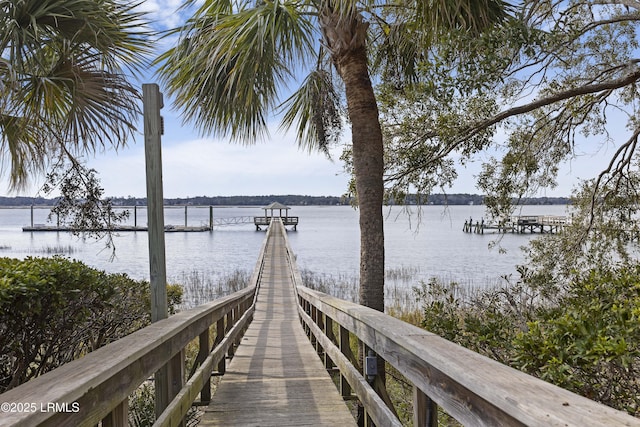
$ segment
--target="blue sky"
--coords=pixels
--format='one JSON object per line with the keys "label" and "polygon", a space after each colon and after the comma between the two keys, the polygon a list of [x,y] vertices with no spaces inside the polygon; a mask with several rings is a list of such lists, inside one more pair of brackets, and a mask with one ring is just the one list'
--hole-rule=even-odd
{"label": "blue sky", "polygon": [[[339,196],[346,192],[349,177],[343,170],[342,162],[338,159],[343,148],[339,145],[332,150],[333,162],[320,153],[310,153],[297,147],[293,134],[278,131],[278,123],[274,121],[270,127],[270,139],[250,146],[232,143],[227,140],[199,135],[190,124],[183,125],[178,113],[171,108],[170,102],[165,102],[166,106],[162,111],[165,121],[165,134],[163,138],[163,169],[164,195],[169,198],[194,196],[292,194]],[[139,134],[126,147],[116,152],[112,151],[100,152],[86,159],[88,165],[98,171],[106,196],[124,196],[145,197],[146,191],[143,136]],[[590,151],[563,167],[560,173],[558,189],[543,191],[540,196],[568,196],[578,177],[587,179],[603,167],[603,160],[606,148],[594,153]],[[164,30],[176,27],[187,17],[178,10],[182,0],[147,0],[141,5],[153,20],[156,29]],[[458,170],[460,178],[447,193],[477,193],[474,176],[479,172],[480,156],[478,161]],[[0,195],[17,195],[36,196],[42,179],[35,179],[32,187],[18,194],[9,192],[5,173],[0,182]],[[166,39],[158,44],[158,52],[163,51],[174,40]],[[138,83],[154,83],[154,77],[150,75]],[[349,138],[348,132],[344,137],[345,141]]]}

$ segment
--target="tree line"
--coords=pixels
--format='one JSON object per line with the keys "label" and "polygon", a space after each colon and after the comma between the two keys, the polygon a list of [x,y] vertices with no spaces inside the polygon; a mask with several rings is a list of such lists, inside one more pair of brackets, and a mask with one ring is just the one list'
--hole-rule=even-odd
{"label": "tree line", "polygon": [[[182,206],[186,205],[201,206],[265,206],[275,201],[288,206],[344,206],[353,204],[353,199],[349,197],[297,195],[264,195],[262,196],[201,196],[182,198],[168,198],[164,200],[165,206]],[[392,200],[388,201],[388,205],[414,205],[418,204],[431,205],[483,205],[485,196],[476,194],[460,193],[452,194],[434,194],[421,198],[415,195],[408,195],[402,203]],[[55,206],[58,202],[59,198],[29,197],[19,196],[21,197],[0,197],[0,206],[7,207],[42,206]],[[572,203],[568,197],[531,197],[519,200],[521,204],[530,205],[566,205]],[[130,197],[115,197],[110,199],[112,206],[146,206],[146,198]]]}

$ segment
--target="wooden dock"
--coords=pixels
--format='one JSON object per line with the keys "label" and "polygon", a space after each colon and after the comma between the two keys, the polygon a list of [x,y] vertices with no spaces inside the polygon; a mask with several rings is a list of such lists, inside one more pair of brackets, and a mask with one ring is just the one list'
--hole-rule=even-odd
{"label": "wooden dock", "polygon": [[[263,230],[263,226],[266,231],[269,226],[273,218],[274,217],[268,216],[255,216],[254,219],[254,223],[257,231]],[[284,226],[291,226],[294,231],[297,230],[297,226],[299,222],[299,217],[295,216],[296,217],[292,217],[286,216],[288,217],[279,217],[281,221]]]}
{"label": "wooden dock", "polygon": [[[35,224],[32,226],[25,226],[21,228],[25,232],[71,232],[75,231],[86,232],[104,232],[108,231],[117,232],[147,232],[149,227],[143,226],[132,226],[122,225],[114,226],[111,228],[104,228],[88,230],[77,230],[71,227],[60,225],[55,225]],[[163,228],[165,232],[201,232],[212,231],[211,226],[181,226],[167,225]]]}
{"label": "wooden dock", "polygon": [[546,215],[520,215],[518,216],[512,216],[505,220],[497,222],[486,222],[482,219],[474,223],[472,218],[465,220],[463,227],[463,232],[470,233],[483,234],[487,231],[501,233],[532,234],[532,233],[547,234],[551,234],[559,232],[566,226],[571,224],[571,218],[566,216]]}
{"label": "wooden dock", "polygon": [[259,290],[253,320],[227,368],[199,426],[297,426],[302,425],[325,426],[356,426],[355,421],[309,340],[300,325],[295,292],[288,263],[282,227],[276,227],[268,244],[264,261],[264,271],[259,281]]}

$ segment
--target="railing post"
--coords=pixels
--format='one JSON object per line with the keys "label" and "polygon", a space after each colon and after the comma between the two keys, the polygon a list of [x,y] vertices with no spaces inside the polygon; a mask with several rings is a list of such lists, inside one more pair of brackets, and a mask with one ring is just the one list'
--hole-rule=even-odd
{"label": "railing post", "polygon": [[128,399],[126,399],[122,402],[107,415],[102,421],[102,427],[128,427]]}
{"label": "railing post", "polygon": [[425,394],[418,387],[414,386],[413,389],[413,421],[415,427],[438,427],[437,406],[434,401]]}
{"label": "railing post", "polygon": [[[233,308],[233,322],[234,324],[239,320],[242,315],[242,313],[240,310],[240,303]],[[239,337],[233,342],[232,347],[236,348],[239,346],[241,337]]]}
{"label": "railing post", "polygon": [[[210,329],[208,328],[200,334],[199,339],[199,352],[198,359],[204,361],[211,350],[210,345]],[[209,403],[211,399],[211,383],[209,378],[204,383],[200,393],[200,398],[201,402],[205,403]]]}
{"label": "railing post", "polygon": [[[224,317],[217,321],[216,326],[216,336],[214,342],[214,347],[218,345],[224,338],[225,334],[225,321]],[[224,356],[218,364],[218,373],[223,375],[226,371],[226,359]]]}
{"label": "railing post", "polygon": [[[304,311],[307,315],[311,316],[311,310],[310,308],[311,306],[308,300],[304,300],[303,305]],[[304,327],[306,335],[310,338],[311,336],[311,331],[309,326],[305,324]]]}
{"label": "railing post", "polygon": [[[324,317],[325,318],[324,325],[324,332],[331,342],[335,344],[335,338],[333,334],[333,320],[325,314]],[[331,359],[328,355],[326,351],[324,353],[324,364],[327,369],[332,369],[335,365]]]}
{"label": "railing post", "polygon": [[[349,331],[340,324],[339,331],[339,347],[342,353],[348,358],[351,353],[350,344]],[[348,397],[352,395],[352,390],[345,376],[341,372],[340,379],[340,392],[343,397]]]}
{"label": "railing post", "polygon": [[[181,391],[184,384],[184,378],[185,374],[184,370],[185,356],[185,350],[183,349],[175,355],[169,362],[169,386],[170,400],[177,395]],[[185,426],[185,422],[186,421],[182,420],[178,427],[181,427]]]}
{"label": "railing post", "polygon": [[[315,306],[311,305],[310,308],[312,321],[317,325],[317,310]],[[313,335],[310,331],[310,337],[312,346],[316,349],[316,353],[318,350],[318,344],[315,335]]]}
{"label": "railing post", "polygon": [[[225,334],[230,331],[233,326],[235,322],[234,317],[234,311],[232,310],[226,314],[226,321]],[[232,343],[229,347],[228,353],[228,357],[231,358],[234,356],[235,352],[234,343]]]}

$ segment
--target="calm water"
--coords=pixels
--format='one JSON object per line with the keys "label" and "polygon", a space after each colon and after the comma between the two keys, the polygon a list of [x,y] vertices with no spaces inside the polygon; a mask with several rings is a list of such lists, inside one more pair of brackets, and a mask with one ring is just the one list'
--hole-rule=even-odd
{"label": "calm water", "polygon": [[[416,281],[436,277],[475,287],[495,283],[502,275],[514,273],[516,264],[523,262],[524,257],[519,248],[527,243],[530,236],[506,234],[499,243],[508,253],[502,254],[496,249],[488,249],[489,243],[498,236],[491,234],[481,235],[462,233],[462,227],[466,218],[481,219],[485,209],[480,206],[428,206],[421,209],[420,215],[414,206],[411,216],[399,207],[385,208],[386,270],[411,272]],[[148,245],[146,232],[121,233],[115,238],[116,258],[111,261],[111,251],[104,248],[104,241],[83,240],[68,233],[45,232],[27,233],[20,228],[31,223],[31,210],[27,209],[0,209],[0,256],[21,257],[30,256],[46,256],[62,251],[68,256],[109,272],[123,272],[137,279],[148,278]],[[348,206],[310,207],[292,207],[289,215],[301,217],[298,231],[289,233],[290,242],[297,256],[299,267],[319,274],[337,277],[357,277],[359,268],[359,244],[358,211]],[[255,231],[253,224],[216,227],[212,233],[166,233],[167,274],[170,281],[177,281],[186,274],[196,272],[213,276],[225,276],[236,270],[252,271],[265,233]],[[264,211],[257,207],[216,207],[213,215],[217,218],[262,215]],[[188,226],[209,224],[209,207],[188,207]],[[529,206],[522,209],[521,214],[565,214],[565,206]],[[185,225],[185,208],[166,208],[164,224]],[[48,209],[34,209],[34,224],[46,223]],[[137,209],[137,225],[146,224],[146,209]],[[133,213],[127,223],[133,224]],[[407,287],[417,284],[413,281]]]}

